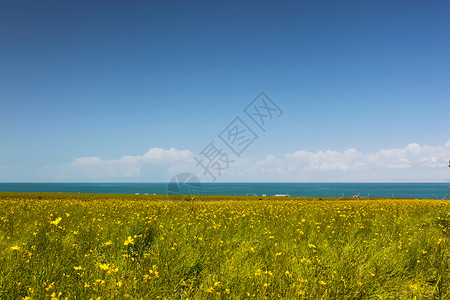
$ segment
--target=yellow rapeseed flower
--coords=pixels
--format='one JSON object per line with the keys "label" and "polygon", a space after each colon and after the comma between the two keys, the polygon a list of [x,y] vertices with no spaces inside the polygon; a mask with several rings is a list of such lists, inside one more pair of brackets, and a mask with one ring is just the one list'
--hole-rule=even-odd
{"label": "yellow rapeseed flower", "polygon": [[134,239],[130,236],[128,236],[127,240],[124,241],[124,245],[127,246],[131,244],[132,246],[134,243]]}
{"label": "yellow rapeseed flower", "polygon": [[104,264],[98,263],[97,265],[100,269],[104,271],[108,271],[109,269],[109,264]]}
{"label": "yellow rapeseed flower", "polygon": [[52,224],[56,226],[59,224],[62,219],[63,218],[59,217],[53,221],[49,222]]}
{"label": "yellow rapeseed flower", "polygon": [[45,288],[46,292],[47,292],[53,288],[55,283],[56,282],[53,282],[50,284]]}

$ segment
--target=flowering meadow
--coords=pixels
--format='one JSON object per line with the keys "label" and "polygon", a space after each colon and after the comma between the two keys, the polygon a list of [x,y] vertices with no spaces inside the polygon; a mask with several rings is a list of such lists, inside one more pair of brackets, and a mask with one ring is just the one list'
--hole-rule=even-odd
{"label": "flowering meadow", "polygon": [[34,194],[0,193],[0,299],[7,299],[300,299],[450,299],[450,202],[444,200],[390,199],[357,200],[260,197],[209,197],[188,201],[167,200],[161,196],[73,194]]}

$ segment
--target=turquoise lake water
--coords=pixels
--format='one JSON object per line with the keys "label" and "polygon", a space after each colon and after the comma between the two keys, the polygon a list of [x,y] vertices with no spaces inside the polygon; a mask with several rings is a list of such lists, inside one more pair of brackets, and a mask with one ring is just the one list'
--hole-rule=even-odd
{"label": "turquoise lake water", "polygon": [[[277,194],[288,194],[292,196],[335,197],[350,197],[358,194],[362,197],[391,197],[396,198],[401,197],[442,199],[449,191],[450,183],[201,183],[201,194],[206,195],[264,195],[271,196]],[[53,192],[92,193],[147,194],[167,194],[168,183],[0,183],[0,192]]]}

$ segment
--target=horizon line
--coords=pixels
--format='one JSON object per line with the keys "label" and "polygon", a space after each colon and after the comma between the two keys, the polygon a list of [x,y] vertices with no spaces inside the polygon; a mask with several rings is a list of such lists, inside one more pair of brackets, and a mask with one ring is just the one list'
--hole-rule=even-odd
{"label": "horizon line", "polygon": [[[208,184],[223,183],[450,183],[450,180],[394,180],[392,181],[235,181],[207,182],[199,182],[202,183]],[[74,183],[129,183],[168,183],[171,181],[6,181],[4,182],[0,181],[0,184],[16,183],[20,183],[24,184],[29,183],[69,183],[67,184]]]}

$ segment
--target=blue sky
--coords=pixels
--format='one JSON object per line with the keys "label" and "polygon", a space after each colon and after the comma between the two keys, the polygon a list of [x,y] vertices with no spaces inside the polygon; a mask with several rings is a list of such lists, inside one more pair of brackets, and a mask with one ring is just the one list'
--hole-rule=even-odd
{"label": "blue sky", "polygon": [[265,132],[253,127],[259,137],[217,180],[224,181],[355,181],[450,180],[447,163],[450,158],[450,25],[448,1],[393,1],[382,3],[378,1],[285,1],[277,2],[261,1],[159,1],[126,3],[122,1],[1,1],[0,6],[0,181],[167,181],[178,172],[192,172],[205,181],[209,180],[197,166],[194,159],[212,140],[232,157],[232,153],[217,136],[235,117],[240,116],[250,126],[255,126],[242,111],[262,90],[283,110],[283,115],[270,121]]}

